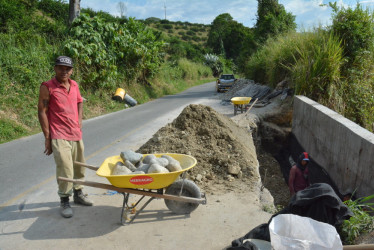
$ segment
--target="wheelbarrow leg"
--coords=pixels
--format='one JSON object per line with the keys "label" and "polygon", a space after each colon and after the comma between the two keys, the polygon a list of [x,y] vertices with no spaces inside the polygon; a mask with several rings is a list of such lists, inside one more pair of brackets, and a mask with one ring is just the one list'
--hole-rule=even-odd
{"label": "wheelbarrow leg", "polygon": [[130,223],[132,223],[136,217],[137,217],[139,213],[143,211],[143,210],[151,201],[155,199],[155,197],[151,197],[140,209],[136,212],[129,222]]}
{"label": "wheelbarrow leg", "polygon": [[[124,210],[127,209],[127,206],[129,195],[128,193],[122,193],[124,197],[123,204],[121,212],[121,224],[124,225],[125,225],[123,221],[124,215]],[[126,216],[125,220],[127,220],[127,211],[126,213],[125,217]]]}
{"label": "wheelbarrow leg", "polygon": [[[121,214],[121,224],[124,225],[132,223],[138,215],[138,214],[144,210],[144,208],[156,197],[152,197],[134,214],[131,219],[127,216],[128,211],[126,210],[130,210],[136,207],[145,196],[143,196],[132,206],[128,206],[128,202],[129,196],[131,194],[125,193],[121,193],[124,195],[124,199]],[[125,221],[129,220],[128,222]],[[125,217],[124,215],[125,212]]]}

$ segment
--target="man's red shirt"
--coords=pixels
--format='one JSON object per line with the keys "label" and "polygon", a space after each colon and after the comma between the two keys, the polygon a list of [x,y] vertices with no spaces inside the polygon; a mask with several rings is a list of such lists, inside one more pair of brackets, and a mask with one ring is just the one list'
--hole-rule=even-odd
{"label": "man's red shirt", "polygon": [[54,78],[46,82],[43,82],[42,85],[44,85],[48,88],[50,97],[48,109],[47,113],[49,124],[50,130],[50,134],[52,139],[63,139],[71,141],[78,141],[82,139],[82,134],[81,129],[79,124],[78,107],[78,103],[81,103],[83,100],[80,93],[78,85],[74,80],[69,79],[70,87],[69,91],[63,86],[58,82],[56,78]]}

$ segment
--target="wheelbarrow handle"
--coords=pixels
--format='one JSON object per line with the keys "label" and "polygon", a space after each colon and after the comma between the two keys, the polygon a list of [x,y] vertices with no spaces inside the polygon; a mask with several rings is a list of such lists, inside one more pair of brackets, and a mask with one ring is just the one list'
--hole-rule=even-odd
{"label": "wheelbarrow handle", "polygon": [[193,203],[202,204],[206,204],[206,198],[204,194],[201,198],[196,198],[184,196],[180,196],[165,194],[160,194],[155,192],[139,190],[140,189],[122,188],[116,187],[112,185],[101,183],[89,181],[74,179],[67,178],[63,177],[56,178],[60,181],[72,182],[73,183],[88,186],[105,189],[116,191],[122,193],[128,193],[147,196],[172,200]]}
{"label": "wheelbarrow handle", "polygon": [[91,165],[86,164],[81,162],[75,161],[74,160],[74,164],[77,165],[88,168],[92,170],[93,170],[97,171],[99,168],[99,167]]}

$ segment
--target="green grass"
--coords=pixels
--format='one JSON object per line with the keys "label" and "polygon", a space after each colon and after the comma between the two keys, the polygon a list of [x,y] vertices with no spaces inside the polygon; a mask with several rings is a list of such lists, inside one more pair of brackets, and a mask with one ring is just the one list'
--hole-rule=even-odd
{"label": "green grass", "polygon": [[153,78],[149,80],[149,86],[134,82],[128,83],[123,87],[126,91],[128,93],[140,103],[142,103],[167,95],[175,94],[185,90],[193,86],[199,85],[210,81],[214,81],[210,68],[199,63],[195,63],[182,58],[175,64],[170,62],[162,64],[158,73]]}
{"label": "green grass", "polygon": [[[156,22],[157,23],[152,23],[148,24],[148,26],[163,33],[166,36],[173,36],[177,37],[182,40],[186,39],[191,43],[201,46],[205,46],[205,43],[207,40],[210,27],[208,25],[198,24],[198,25],[189,23],[191,24],[178,25],[177,23],[173,22],[168,22],[172,25],[172,29],[165,29],[164,26]],[[191,30],[193,30],[193,34],[192,35]],[[194,36],[196,36],[195,39],[194,38],[193,40]],[[195,31],[197,30],[198,32]]]}
{"label": "green grass", "polygon": [[345,220],[339,231],[342,239],[343,243],[349,245],[354,244],[355,239],[362,234],[370,232],[374,230],[374,217],[370,215],[369,211],[374,212],[373,207],[374,203],[368,203],[369,200],[374,199],[374,195],[372,195],[367,197],[361,198],[354,201],[352,200],[345,201],[345,203],[348,207],[354,214],[349,220]]}
{"label": "green grass", "polygon": [[14,139],[15,138],[17,138],[28,135],[31,132],[27,130],[27,129],[13,121],[9,119],[4,118],[0,118],[0,143],[3,143],[8,142]]}
{"label": "green grass", "polygon": [[[43,67],[46,69],[43,75],[40,71],[40,76],[35,76],[28,82],[19,74],[17,78],[9,73],[11,68],[17,64],[22,66],[22,60],[7,62],[11,67],[7,70],[1,67],[0,70],[4,77],[4,84],[0,86],[0,93],[1,97],[0,102],[0,143],[4,143],[18,138],[36,133],[41,131],[37,115],[37,107],[39,87],[41,82],[50,79],[53,75],[51,71],[51,66],[47,62]],[[210,68],[198,63],[194,63],[185,59],[180,59],[175,65],[170,63],[164,63],[157,74],[149,80],[150,85],[134,81],[130,82],[118,82],[118,88],[124,88],[129,95],[136,99],[139,104],[167,95],[174,94],[185,90],[193,86],[214,80]],[[84,119],[90,118],[124,109],[124,103],[112,100],[114,93],[109,90],[100,89],[95,91],[81,89],[82,96],[88,100],[84,104]],[[18,48],[27,58],[27,50],[33,50],[42,53],[43,49],[35,47],[24,48],[19,46]]]}
{"label": "green grass", "polygon": [[342,44],[340,40],[334,36],[331,32],[319,28],[311,32],[293,32],[268,40],[265,45],[249,58],[244,70],[245,77],[270,86],[274,88],[279,82],[285,79],[289,79],[289,86],[295,90],[295,94],[300,95],[304,95],[321,104],[324,105],[337,112],[368,130],[373,132],[374,116],[374,82],[373,78],[374,70],[374,48],[369,51],[364,51],[356,57],[352,64],[347,65],[347,58],[344,57]]}

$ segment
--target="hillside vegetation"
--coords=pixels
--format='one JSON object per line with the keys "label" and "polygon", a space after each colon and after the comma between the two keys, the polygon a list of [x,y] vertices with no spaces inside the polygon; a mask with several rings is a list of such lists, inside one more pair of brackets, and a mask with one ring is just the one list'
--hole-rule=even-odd
{"label": "hillside vegetation", "polygon": [[372,11],[362,8],[359,4],[354,8],[341,8],[334,4],[329,4],[333,11],[333,22],[331,26],[326,28],[318,27],[311,31],[299,32],[290,31],[268,39],[265,44],[256,50],[243,65],[243,70],[246,77],[261,83],[265,83],[273,87],[282,80],[287,79],[295,94],[304,95],[332,109],[365,128],[373,132],[374,120],[374,81],[373,77],[374,61],[374,21]]}
{"label": "hillside vegetation", "polygon": [[[166,95],[177,93],[195,85],[214,80],[211,69],[203,64],[203,51],[175,38],[165,37],[158,31],[148,27],[144,22],[131,19],[114,17],[104,12],[96,12],[89,9],[83,9],[80,18],[76,19],[70,28],[67,24],[68,14],[68,5],[62,1],[49,0],[33,1],[16,0],[12,2],[0,0],[0,72],[2,76],[2,82],[0,86],[0,144],[23,136],[32,134],[40,131],[36,109],[39,89],[41,82],[48,80],[54,75],[53,66],[54,59],[59,55],[67,55],[73,58],[75,65],[72,78],[79,82],[82,95],[87,100],[85,104],[84,119],[119,110],[125,108],[124,104],[111,100],[117,88],[124,88],[128,94],[141,103]],[[170,42],[173,39],[177,41],[173,43],[180,46],[177,54]]]}
{"label": "hillside vegetation", "polygon": [[147,18],[144,23],[150,27],[162,32],[165,36],[170,37],[175,37],[181,40],[186,42],[190,42],[190,44],[197,45],[201,47],[205,47],[205,44],[208,38],[209,31],[210,29],[210,25],[199,24],[186,22],[182,22],[180,21],[174,22],[167,20],[162,20],[155,18]]}
{"label": "hillside vegetation", "polygon": [[0,87],[0,143],[40,131],[36,108],[40,83],[53,77],[53,62],[56,57],[63,54],[72,57],[75,63],[73,77],[80,85],[82,95],[86,97],[84,119],[125,108],[124,104],[111,100],[116,88],[123,88],[141,104],[167,94],[176,93],[197,84],[214,80],[220,73],[233,73],[272,87],[286,78],[295,94],[304,95],[327,106],[369,130],[373,131],[374,115],[373,68],[374,38],[373,13],[357,4],[356,8],[341,8],[334,4],[329,5],[333,10],[332,25],[328,27],[318,27],[308,31],[296,32],[295,16],[290,13],[276,0],[258,0],[257,22],[254,27],[246,27],[236,21],[227,13],[220,14],[208,25],[169,21],[150,17],[145,20],[112,16],[105,12],[82,9],[80,17],[75,20],[71,26],[67,25],[69,5],[62,0],[0,0],[0,72],[2,76]]}

